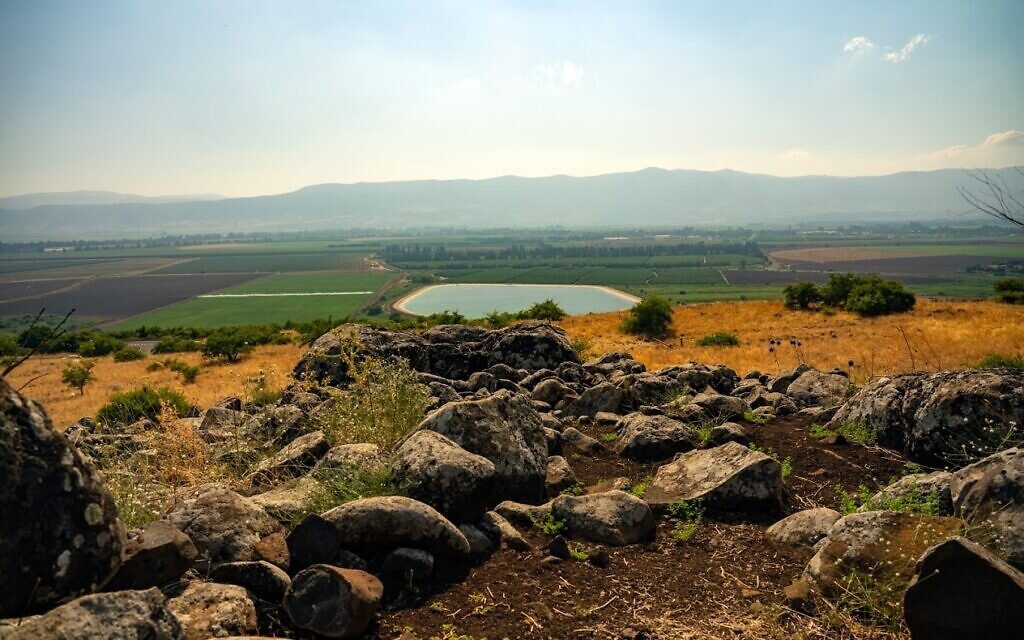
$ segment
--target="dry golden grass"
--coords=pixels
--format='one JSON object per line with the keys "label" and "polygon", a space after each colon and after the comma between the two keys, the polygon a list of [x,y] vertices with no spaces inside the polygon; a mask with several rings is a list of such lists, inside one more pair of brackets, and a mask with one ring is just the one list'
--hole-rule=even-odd
{"label": "dry golden grass", "polygon": [[[591,356],[612,350],[626,350],[651,369],[691,361],[726,364],[742,375],[753,369],[772,374],[791,368],[803,360],[820,369],[839,367],[849,370],[853,379],[862,382],[876,376],[914,370],[935,370],[971,366],[989,354],[1016,354],[1024,351],[1024,308],[987,301],[948,301],[920,300],[914,312],[870,319],[843,312],[828,316],[818,312],[790,311],[777,301],[719,302],[679,307],[674,310],[675,337],[661,342],[649,341],[622,333],[621,325],[626,312],[570,317],[560,323],[574,339],[588,340]],[[694,343],[703,336],[720,330],[734,333],[742,343],[737,347],[699,347]],[[783,345],[769,352],[769,339],[783,340]],[[802,343],[799,348],[790,344],[790,339]]]}
{"label": "dry golden grass", "polygon": [[[33,357],[8,376],[9,383],[16,388],[26,384],[22,392],[32,399],[42,403],[50,413],[56,426],[62,429],[83,416],[93,416],[112,393],[146,385],[171,387],[180,390],[192,403],[205,408],[220,398],[231,395],[245,395],[245,380],[257,377],[261,369],[266,375],[269,388],[281,388],[288,384],[290,371],[305,348],[297,345],[273,345],[258,347],[240,363],[203,363],[202,357],[196,353],[153,355],[138,361],[117,363],[110,357],[97,359],[93,372],[95,379],[86,386],[82,395],[61,383],[61,372],[65,365],[78,357],[69,355]],[[166,369],[147,371],[147,367],[154,361],[162,362],[166,358],[174,358],[192,365],[201,365],[201,372],[194,384],[183,384],[178,375]]]}

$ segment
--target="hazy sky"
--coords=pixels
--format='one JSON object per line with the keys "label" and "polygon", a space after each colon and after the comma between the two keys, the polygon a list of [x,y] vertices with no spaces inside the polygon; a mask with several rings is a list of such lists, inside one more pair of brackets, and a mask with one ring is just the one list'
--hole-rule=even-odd
{"label": "hazy sky", "polygon": [[170,0],[136,2],[0,0],[0,194],[103,188],[143,194],[217,193],[240,195],[282,192],[313,183],[558,174],[585,175],[647,167],[731,169],[778,174],[878,174],[901,170],[1024,164],[1024,2],[893,2],[595,2],[397,2]]}

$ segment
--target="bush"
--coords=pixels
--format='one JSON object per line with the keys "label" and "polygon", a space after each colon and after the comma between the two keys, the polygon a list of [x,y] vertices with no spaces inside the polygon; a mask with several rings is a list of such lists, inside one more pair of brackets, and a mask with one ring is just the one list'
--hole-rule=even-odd
{"label": "bush", "polygon": [[1005,278],[995,281],[993,286],[996,293],[996,300],[1008,304],[1024,304],[1024,279],[1020,278]]}
{"label": "bush", "polygon": [[182,417],[188,409],[188,403],[183,395],[178,391],[163,387],[154,388],[146,386],[137,389],[113,394],[108,401],[97,413],[97,421],[106,424],[130,424],[144,418],[155,420],[160,416],[162,408],[167,405],[177,417]]}
{"label": "bush", "polygon": [[547,299],[533,305],[525,311],[520,312],[521,319],[530,319],[555,321],[563,319],[568,314],[552,299]]}
{"label": "bush", "polygon": [[622,329],[628,333],[654,337],[663,337],[669,333],[672,321],[672,308],[669,301],[659,296],[650,296],[645,298],[631,309]]}
{"label": "bush", "polygon": [[232,363],[240,360],[242,356],[252,351],[253,347],[240,332],[229,330],[222,330],[208,336],[202,350],[204,357],[215,359],[222,359]]}
{"label": "bush", "polygon": [[16,339],[8,335],[0,335],[0,358],[8,358],[19,355],[22,350]]}
{"label": "bush", "polygon": [[464,315],[457,311],[446,310],[439,313],[431,314],[423,318],[424,323],[430,326],[449,324],[467,324],[467,319]]}
{"label": "bush", "polygon": [[796,309],[807,309],[813,304],[821,301],[822,297],[821,293],[816,285],[812,282],[799,282],[794,284],[786,286],[783,291],[784,303],[787,308]]}
{"label": "bush", "polygon": [[697,341],[697,345],[703,347],[726,346],[724,347],[739,346],[740,342],[736,335],[728,332],[717,332],[704,336]]}
{"label": "bush", "polygon": [[848,273],[846,274],[831,274],[828,282],[819,289],[821,300],[824,304],[833,307],[841,307],[845,306],[847,299],[854,288],[859,282],[861,277],[855,274]]}
{"label": "bush", "polygon": [[139,349],[126,346],[114,352],[113,356],[114,362],[124,362],[140,360],[146,357],[146,354]]}
{"label": "bush", "polygon": [[198,366],[193,366],[179,360],[173,359],[168,359],[164,361],[163,366],[172,371],[178,374],[184,383],[189,384],[194,383],[201,370]]}
{"label": "bush", "polygon": [[106,334],[98,333],[92,333],[82,336],[87,338],[79,342],[77,352],[84,357],[102,357],[119,351],[125,348],[124,342]]}
{"label": "bush", "polygon": [[990,354],[981,360],[976,366],[976,368],[1008,368],[1024,370],[1024,354],[1012,355]]}
{"label": "bush", "polygon": [[67,386],[78,389],[80,394],[84,393],[84,388],[88,383],[94,379],[92,370],[95,365],[93,361],[86,360],[78,363],[70,363],[62,370],[62,380]]}
{"label": "bush", "polygon": [[916,300],[915,296],[904,288],[902,283],[884,280],[877,277],[867,277],[853,287],[845,304],[846,310],[865,316],[876,316],[909,311],[915,306]]}
{"label": "bush", "polygon": [[166,336],[161,338],[153,350],[153,354],[162,354],[186,352],[200,351],[202,348],[202,344],[196,340],[184,338],[176,336]]}

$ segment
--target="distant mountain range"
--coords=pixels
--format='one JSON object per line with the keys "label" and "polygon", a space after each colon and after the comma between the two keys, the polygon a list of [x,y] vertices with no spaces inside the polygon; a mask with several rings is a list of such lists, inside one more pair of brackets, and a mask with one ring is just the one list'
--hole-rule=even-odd
{"label": "distant mountain range", "polygon": [[[708,171],[649,169],[587,177],[556,176],[535,178],[509,176],[480,180],[441,180],[315,185],[284,194],[238,198],[198,196],[163,199],[98,192],[29,195],[0,199],[0,239],[32,238],[119,237],[169,233],[283,231],[362,228],[469,227],[627,227],[705,224],[791,223],[800,222],[847,223],[858,221],[940,218],[967,211],[957,187],[977,187],[962,170],[944,170],[865,177],[779,177],[726,170]],[[1024,176],[1010,168],[987,172],[1004,179],[1015,192],[1024,191]]]}

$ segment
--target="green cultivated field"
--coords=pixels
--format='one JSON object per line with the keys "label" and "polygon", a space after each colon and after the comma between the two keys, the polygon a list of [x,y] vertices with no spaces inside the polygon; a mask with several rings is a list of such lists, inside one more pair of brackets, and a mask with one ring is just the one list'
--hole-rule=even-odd
{"label": "green cultivated field", "polygon": [[[133,329],[143,325],[168,327],[179,326],[213,327],[246,324],[283,323],[289,320],[302,321],[329,317],[340,318],[356,314],[372,293],[352,295],[290,295],[263,297],[214,298],[195,298],[127,320],[114,326],[114,330]],[[271,276],[222,291],[218,294],[244,295],[249,294],[285,294],[339,292],[374,292],[397,275],[390,272],[351,272],[328,274],[288,274]]]}

